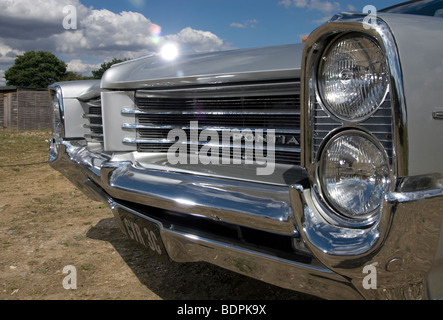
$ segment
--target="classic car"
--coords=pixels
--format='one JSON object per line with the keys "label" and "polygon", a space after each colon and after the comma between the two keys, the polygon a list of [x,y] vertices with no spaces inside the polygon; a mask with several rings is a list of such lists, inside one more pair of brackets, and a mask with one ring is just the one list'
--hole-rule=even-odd
{"label": "classic car", "polygon": [[278,286],[328,299],[443,299],[443,148],[443,87],[443,1],[411,1],[376,12],[342,12],[312,32],[305,43],[219,52],[181,54],[173,59],[156,54],[115,65],[106,72],[101,80],[57,83],[50,86],[54,119],[53,137],[50,147],[50,164],[92,199],[108,204],[123,232],[146,248],[147,252],[165,261],[186,262],[204,261]]}

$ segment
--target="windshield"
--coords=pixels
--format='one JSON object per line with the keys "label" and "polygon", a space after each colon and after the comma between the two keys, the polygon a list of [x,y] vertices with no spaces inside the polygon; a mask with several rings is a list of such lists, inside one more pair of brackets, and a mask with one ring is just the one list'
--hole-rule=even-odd
{"label": "windshield", "polygon": [[432,16],[443,17],[443,0],[417,0],[415,1],[411,1],[394,6],[393,6],[380,11],[382,12],[395,13],[412,14],[428,16]]}

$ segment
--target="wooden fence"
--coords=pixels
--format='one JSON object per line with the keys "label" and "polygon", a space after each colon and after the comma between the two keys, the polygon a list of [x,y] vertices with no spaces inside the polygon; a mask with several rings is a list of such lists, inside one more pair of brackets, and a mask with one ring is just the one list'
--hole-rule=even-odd
{"label": "wooden fence", "polygon": [[51,104],[48,91],[44,90],[21,88],[14,88],[8,87],[0,90],[0,128],[7,128],[13,130],[35,130],[48,129],[52,128]]}

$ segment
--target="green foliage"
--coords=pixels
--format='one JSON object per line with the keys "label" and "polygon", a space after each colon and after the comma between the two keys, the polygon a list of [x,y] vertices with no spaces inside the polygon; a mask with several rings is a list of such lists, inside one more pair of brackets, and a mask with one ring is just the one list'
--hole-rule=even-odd
{"label": "green foliage", "polygon": [[93,78],[96,79],[101,79],[106,70],[108,70],[112,65],[123,62],[128,60],[129,59],[120,60],[122,59],[112,58],[114,59],[110,62],[106,62],[102,63],[100,69],[95,71],[92,71]]}
{"label": "green foliage", "polygon": [[114,57],[112,61],[102,63],[100,69],[92,72],[92,77],[86,77],[78,73],[71,71],[67,71],[67,64],[63,61],[59,59],[52,53],[44,51],[30,51],[16,57],[14,65],[5,72],[4,77],[6,80],[7,85],[35,88],[45,88],[50,84],[63,81],[71,81],[97,79],[101,79],[105,71],[115,64],[129,60],[127,59],[118,59]]}
{"label": "green foliage", "polygon": [[60,81],[62,80],[66,73],[67,66],[65,62],[57,58],[56,56],[49,52],[41,51],[36,52],[34,51],[29,51],[17,57],[13,66],[6,71],[4,76],[7,82],[7,85],[36,88],[46,88],[49,84]]}
{"label": "green foliage", "polygon": [[94,78],[90,77],[84,76],[78,73],[72,71],[68,71],[62,78],[61,81],[71,81],[86,80],[90,80]]}
{"label": "green foliage", "polygon": [[61,81],[72,81],[83,80],[84,77],[80,74],[72,71],[67,71],[63,77],[62,77]]}

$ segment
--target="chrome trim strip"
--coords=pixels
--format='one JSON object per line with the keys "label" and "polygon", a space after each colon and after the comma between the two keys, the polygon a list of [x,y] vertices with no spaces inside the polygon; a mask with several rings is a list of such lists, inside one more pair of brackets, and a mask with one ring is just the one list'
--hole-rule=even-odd
{"label": "chrome trim strip", "polygon": [[219,110],[207,111],[146,111],[130,109],[125,108],[121,110],[121,114],[132,115],[192,115],[252,115],[256,116],[263,115],[267,116],[270,115],[300,115],[300,112],[289,112],[285,110],[283,111],[277,111],[274,109],[270,112],[264,112],[263,109],[244,111]]}
{"label": "chrome trim strip", "polygon": [[[269,150],[286,152],[293,153],[300,153],[302,149],[298,148],[294,148],[276,147],[270,148],[262,146],[263,147],[251,146],[247,144],[243,145],[239,145],[237,146],[233,144],[216,144],[205,142],[200,141],[196,143],[189,141],[180,143],[187,145],[193,145],[223,148],[234,149],[258,150],[262,150],[264,151]],[[174,144],[177,142],[174,140],[169,140],[165,139],[161,140],[151,139],[139,139],[125,138],[122,143],[133,144]]]}
{"label": "chrome trim strip", "polygon": [[[286,79],[290,80],[300,77],[300,69],[297,68],[287,70],[247,72],[237,72],[230,74],[219,74],[200,76],[179,77],[160,79],[145,80],[123,81],[110,82],[109,79],[113,77],[114,70],[106,73],[102,79],[102,87],[108,89],[138,89],[161,88],[171,88],[185,86],[194,86],[196,83],[202,85],[215,85],[236,83],[243,82],[253,82],[260,78],[264,81],[272,81]],[[293,61],[297,61],[297,57],[295,56]]]}
{"label": "chrome trim strip", "polygon": [[83,118],[87,119],[94,118],[102,118],[102,115],[96,114],[85,114],[84,113]]}
{"label": "chrome trim strip", "polygon": [[388,202],[406,203],[407,202],[417,201],[434,198],[437,197],[443,197],[443,188],[438,189],[413,192],[406,193],[394,192],[388,194],[386,198]]}
{"label": "chrome trim strip", "polygon": [[[158,130],[162,129],[167,130],[179,129],[186,130],[190,130],[192,126],[180,126],[168,125],[164,126],[138,125],[125,123],[122,126],[123,129],[149,129]],[[215,127],[203,126],[198,128],[199,130],[220,131],[231,131],[238,130],[242,131],[247,130],[255,131],[260,130],[268,130],[261,128],[251,128],[233,127],[227,128],[229,127]],[[280,129],[276,129],[271,129],[275,131],[275,133],[292,134],[300,134],[301,130]]]}
{"label": "chrome trim strip", "polygon": [[[123,143],[130,144],[173,144],[177,142],[174,140],[170,140],[164,139],[160,140],[152,139],[151,140],[145,139],[139,139],[125,138],[124,140],[123,138]],[[186,144],[190,144],[192,143],[188,143]]]}
{"label": "chrome trim strip", "polygon": [[433,118],[437,120],[443,120],[443,111],[434,111],[433,114]]}
{"label": "chrome trim strip", "polygon": [[84,137],[87,138],[102,138],[105,136],[102,134],[94,134],[90,133],[92,134],[85,134]]}
{"label": "chrome trim strip", "polygon": [[200,86],[197,88],[170,88],[163,90],[138,90],[136,94],[136,98],[206,98],[223,98],[236,97],[240,94],[245,97],[263,96],[294,95],[298,95],[300,92],[300,83],[298,78],[294,77],[294,81],[280,82],[261,84],[254,83],[252,84],[232,85],[218,86],[214,85],[206,86]]}

